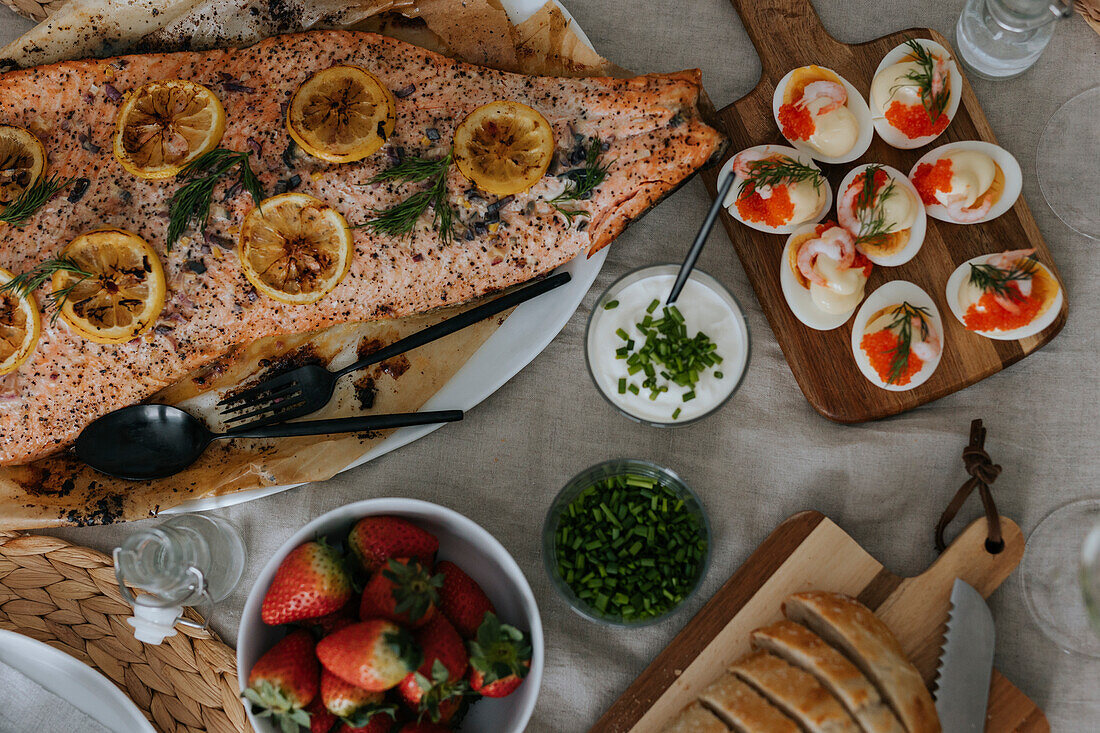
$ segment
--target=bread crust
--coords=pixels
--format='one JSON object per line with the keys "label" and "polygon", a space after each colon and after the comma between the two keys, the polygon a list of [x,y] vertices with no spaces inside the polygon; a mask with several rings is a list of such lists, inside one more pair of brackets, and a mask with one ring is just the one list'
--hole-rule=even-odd
{"label": "bread crust", "polygon": [[744,657],[729,669],[785,714],[796,720],[806,733],[859,733],[859,727],[836,699],[810,674],[767,652],[758,651]]}
{"label": "bread crust", "polygon": [[705,689],[700,696],[700,701],[720,718],[736,733],[799,733],[800,729],[793,721],[784,715],[751,687],[730,672],[726,672]]}
{"label": "bread crust", "polygon": [[813,675],[827,690],[835,696],[866,733],[905,733],[905,729],[883,701],[877,689],[851,661],[807,628],[790,620],[785,620],[751,632],[752,643],[755,648],[770,652]]}
{"label": "bread crust", "polygon": [[941,733],[941,727],[932,698],[919,673],[908,659],[896,638],[884,623],[867,608],[854,599],[838,593],[814,591],[793,595],[784,603],[783,610],[788,619],[804,624],[848,657],[877,688],[909,733]]}

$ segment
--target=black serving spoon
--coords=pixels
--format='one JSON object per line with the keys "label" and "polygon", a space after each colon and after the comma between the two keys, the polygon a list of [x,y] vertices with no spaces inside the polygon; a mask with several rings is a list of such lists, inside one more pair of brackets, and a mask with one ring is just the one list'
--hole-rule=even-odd
{"label": "black serving spoon", "polygon": [[670,293],[666,300],[667,305],[675,304],[693,269],[710,233],[716,224],[720,210],[735,178],[735,174],[731,171],[723,181],[719,187],[717,195],[704,220],[689,251],[687,256],[682,264]]}
{"label": "black serving spoon", "polygon": [[269,438],[362,432],[462,420],[463,412],[458,410],[376,415],[279,424],[225,433],[213,433],[199,419],[174,406],[150,404],[126,407],[103,416],[86,426],[73,445],[78,458],[97,471],[126,480],[149,480],[171,476],[189,467],[214,440],[237,438]]}

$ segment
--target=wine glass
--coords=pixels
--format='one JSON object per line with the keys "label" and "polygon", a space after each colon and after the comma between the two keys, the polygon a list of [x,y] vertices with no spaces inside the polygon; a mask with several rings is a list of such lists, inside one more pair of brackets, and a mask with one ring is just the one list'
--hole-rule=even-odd
{"label": "wine glass", "polygon": [[1056,509],[1039,522],[1028,539],[1022,563],[1021,580],[1026,606],[1033,619],[1046,636],[1065,651],[1100,658],[1100,497],[1072,502]]}
{"label": "wine glass", "polygon": [[1043,196],[1054,213],[1071,229],[1092,239],[1100,239],[1100,206],[1097,206],[1095,192],[1100,184],[1096,163],[1100,158],[1100,136],[1096,131],[1096,114],[1100,107],[1100,85],[1075,96],[1061,106],[1049,120],[1041,136],[1037,152],[1037,174]]}

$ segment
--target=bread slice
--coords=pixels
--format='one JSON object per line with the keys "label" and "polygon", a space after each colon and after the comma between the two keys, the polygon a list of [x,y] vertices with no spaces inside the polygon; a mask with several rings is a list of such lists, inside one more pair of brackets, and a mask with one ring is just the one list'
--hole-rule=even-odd
{"label": "bread slice", "polygon": [[919,673],[909,661],[897,640],[883,622],[867,608],[851,597],[831,592],[815,591],[793,595],[785,601],[783,611],[788,618],[806,625],[825,640],[839,649],[867,676],[894,711],[909,733],[940,733],[941,728],[932,698]]}
{"label": "bread slice", "polygon": [[790,718],[794,719],[808,733],[860,733],[857,724],[834,697],[811,675],[766,652],[758,651],[745,657],[731,666],[730,671],[747,683]]}
{"label": "bread slice", "polygon": [[669,725],[665,727],[663,733],[729,733],[729,728],[717,717],[703,706],[700,702],[696,701],[686,706],[674,720]]}
{"label": "bread slice", "polygon": [[905,729],[890,709],[882,700],[878,691],[850,660],[804,626],[789,620],[784,620],[767,627],[753,631],[751,637],[754,648],[765,650],[810,673],[831,693],[835,696],[856,721],[865,733],[905,733]]}
{"label": "bread slice", "polygon": [[799,733],[800,729],[795,723],[780,712],[765,699],[731,672],[727,672],[706,688],[700,696],[699,700],[737,733]]}

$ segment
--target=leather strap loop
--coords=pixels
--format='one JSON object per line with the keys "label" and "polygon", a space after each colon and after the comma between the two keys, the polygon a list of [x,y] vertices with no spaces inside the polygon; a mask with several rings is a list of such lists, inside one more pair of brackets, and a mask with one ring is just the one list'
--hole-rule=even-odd
{"label": "leather strap loop", "polygon": [[999,553],[1004,547],[999,514],[993,498],[990,486],[1001,473],[1001,466],[994,463],[984,448],[986,432],[980,419],[974,419],[971,424],[970,441],[962,453],[965,468],[970,477],[958,490],[942,514],[936,526],[935,535],[935,546],[940,553],[945,549],[944,532],[975,488],[977,489],[985,511],[988,528],[986,547],[987,551],[993,554]]}

